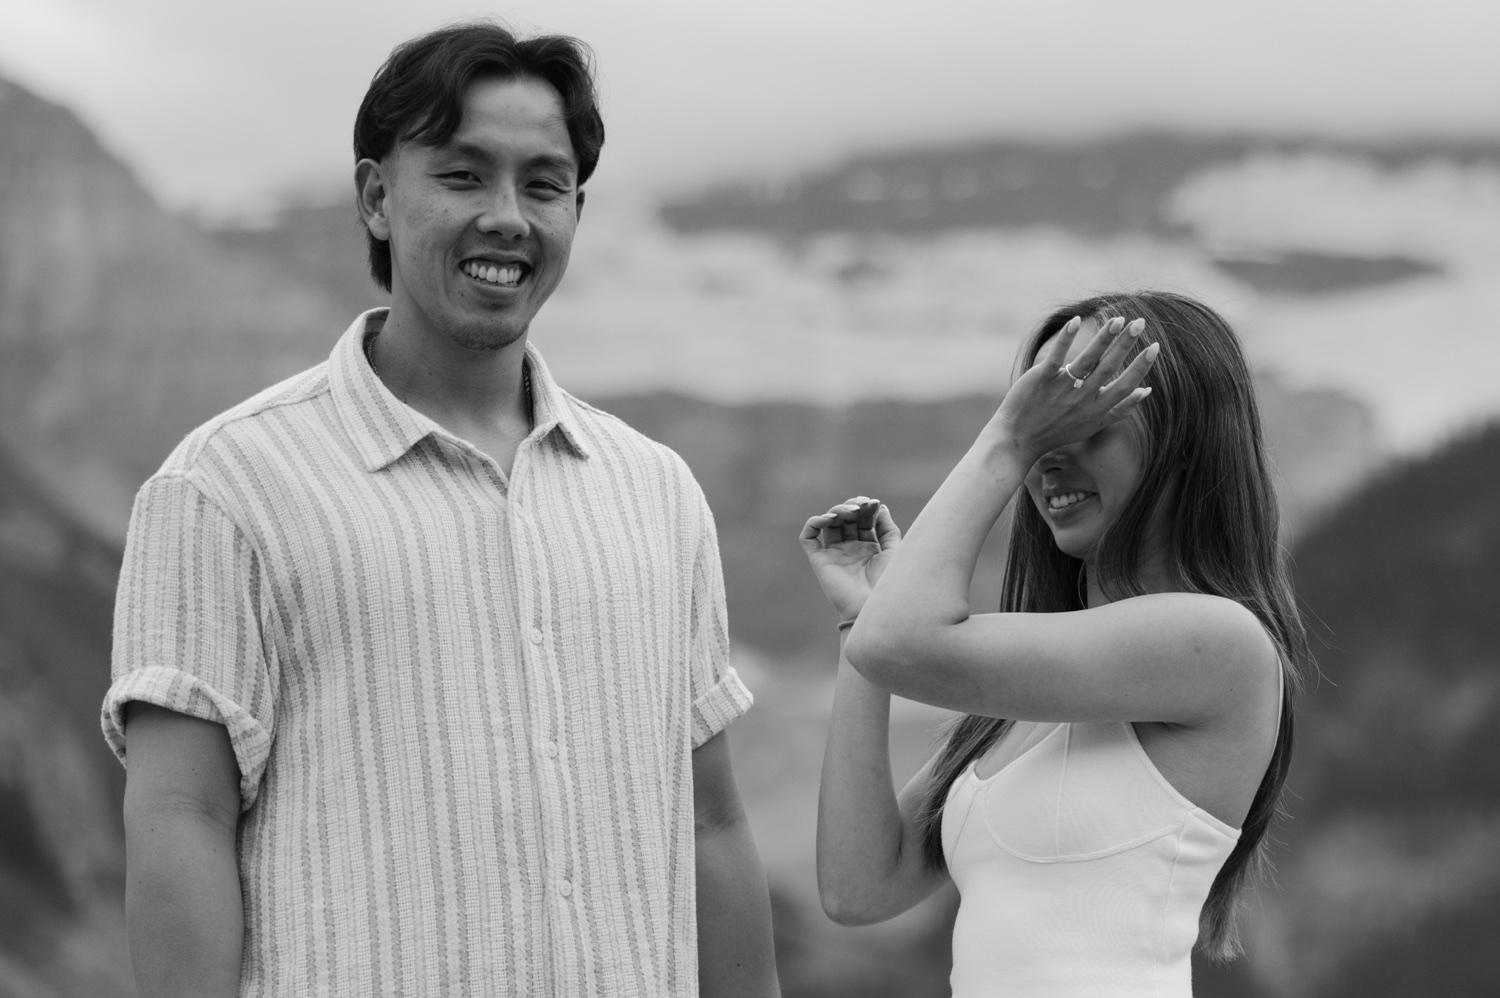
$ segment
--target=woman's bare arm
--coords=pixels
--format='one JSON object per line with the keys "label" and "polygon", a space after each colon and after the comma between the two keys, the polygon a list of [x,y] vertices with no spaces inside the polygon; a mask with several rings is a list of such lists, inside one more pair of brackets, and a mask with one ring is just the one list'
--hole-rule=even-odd
{"label": "woman's bare arm", "polygon": [[1149,721],[1192,725],[1212,722],[1253,690],[1275,690],[1276,649],[1257,619],[1247,609],[1227,599],[1199,594],[1160,592],[1071,613],[1038,614],[1012,613],[975,615],[949,623],[922,616],[920,607],[903,606],[888,616],[870,617],[878,626],[850,640],[866,639],[855,660],[873,682],[901,696],[949,709],[1020,720],[1063,721]]}
{"label": "woman's bare arm", "polygon": [[[817,862],[820,897],[828,915],[843,924],[866,924],[887,919],[911,907],[934,890],[945,877],[926,866],[914,818],[926,780],[926,768],[916,776],[897,799],[888,755],[889,694],[868,682],[851,667],[841,652],[833,710],[825,752],[819,795]],[[808,520],[799,538],[822,588],[841,622],[855,619],[900,542],[901,534],[888,509],[874,500],[859,496]],[[841,628],[841,646],[848,630]]]}
{"label": "woman's bare arm", "polygon": [[844,925],[863,925],[891,918],[923,900],[947,879],[944,874],[927,865],[916,820],[930,768],[924,766],[897,798],[891,772],[888,738],[890,695],[862,678],[841,655],[833,713],[826,746],[818,801],[817,870],[820,899],[829,917]]}

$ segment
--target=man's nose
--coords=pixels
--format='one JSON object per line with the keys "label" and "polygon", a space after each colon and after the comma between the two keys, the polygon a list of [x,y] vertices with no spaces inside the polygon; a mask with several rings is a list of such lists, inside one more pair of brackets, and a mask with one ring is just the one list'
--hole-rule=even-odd
{"label": "man's nose", "polygon": [[530,225],[523,210],[520,193],[508,185],[498,185],[486,202],[485,209],[476,223],[480,231],[496,235],[506,239],[520,239],[529,233]]}

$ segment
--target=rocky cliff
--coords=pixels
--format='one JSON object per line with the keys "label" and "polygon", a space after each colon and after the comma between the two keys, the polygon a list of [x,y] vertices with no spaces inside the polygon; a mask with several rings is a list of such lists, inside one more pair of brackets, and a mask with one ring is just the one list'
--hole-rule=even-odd
{"label": "rocky cliff", "polygon": [[81,527],[20,471],[7,453],[0,452],[0,994],[16,996],[93,995],[104,997],[133,994],[123,928],[122,770],[103,747],[98,724],[99,700],[108,680],[112,596],[119,563],[119,552]]}
{"label": "rocky cliff", "polygon": [[1267,948],[1285,953],[1284,974],[1267,976],[1268,994],[1338,997],[1500,993],[1500,956],[1489,940],[1500,921],[1500,668],[1500,431],[1499,422],[1458,438],[1432,456],[1389,471],[1330,516],[1295,548],[1298,592],[1312,614],[1321,673],[1301,708],[1296,761],[1289,785],[1295,793],[1277,868],[1280,891],[1268,901]]}
{"label": "rocky cliff", "polygon": [[280,274],[252,256],[229,251],[157,206],[132,176],[69,111],[0,80],[0,415],[0,435],[28,468],[96,530],[119,536],[133,489],[187,429],[254,391],[325,356],[332,339],[348,320],[323,291]]}

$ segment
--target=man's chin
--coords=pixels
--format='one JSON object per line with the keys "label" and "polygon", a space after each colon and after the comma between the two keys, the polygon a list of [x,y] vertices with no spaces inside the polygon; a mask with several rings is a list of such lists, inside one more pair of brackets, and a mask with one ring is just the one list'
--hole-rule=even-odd
{"label": "man's chin", "polygon": [[448,330],[449,339],[466,349],[478,352],[494,352],[505,348],[525,337],[529,325],[510,321],[496,321],[473,320],[456,324]]}

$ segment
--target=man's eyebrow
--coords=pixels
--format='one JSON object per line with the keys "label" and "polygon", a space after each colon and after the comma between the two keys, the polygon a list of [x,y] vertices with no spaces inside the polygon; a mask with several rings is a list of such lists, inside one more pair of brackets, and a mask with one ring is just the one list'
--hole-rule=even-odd
{"label": "man's eyebrow", "polygon": [[543,154],[529,160],[527,164],[533,167],[546,169],[577,170],[576,160],[572,156],[559,154]]}

